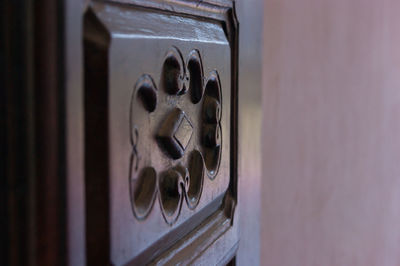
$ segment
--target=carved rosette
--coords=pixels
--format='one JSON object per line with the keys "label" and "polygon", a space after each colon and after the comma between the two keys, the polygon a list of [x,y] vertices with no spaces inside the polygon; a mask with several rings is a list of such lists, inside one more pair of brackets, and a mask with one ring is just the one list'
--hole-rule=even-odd
{"label": "carved rosette", "polygon": [[130,118],[130,142],[132,147],[129,177],[130,194],[133,213],[137,219],[145,219],[150,212],[157,196],[165,222],[171,225],[178,219],[184,200],[190,210],[194,210],[198,204],[202,193],[204,176],[212,180],[216,177],[221,159],[222,143],[221,117],[222,113],[222,100],[220,79],[216,70],[212,71],[205,79],[199,50],[192,50],[184,60],[182,55],[178,48],[172,47],[166,53],[162,68],[158,89],[152,77],[148,74],[143,74],[136,82],[131,99]]}

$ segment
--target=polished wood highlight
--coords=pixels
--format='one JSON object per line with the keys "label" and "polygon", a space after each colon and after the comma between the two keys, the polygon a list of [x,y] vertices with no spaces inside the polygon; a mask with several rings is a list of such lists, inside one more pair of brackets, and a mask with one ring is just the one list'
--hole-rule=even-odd
{"label": "polished wood highlight", "polygon": [[[197,6],[182,2],[173,2],[174,10],[169,10],[155,2],[129,4],[122,1],[92,1],[85,10],[83,37],[84,48],[85,112],[86,240],[87,260],[89,264],[98,264],[105,261],[118,265],[127,264],[157,263],[162,258],[177,253],[182,261],[194,262],[200,259],[197,254],[213,249],[219,239],[225,243],[219,253],[201,259],[213,264],[222,261],[221,254],[236,250],[238,239],[237,225],[234,221],[236,205],[237,173],[237,133],[237,61],[235,16],[229,3],[207,3]],[[198,244],[189,246],[181,241],[186,238],[196,243],[202,239]]]}

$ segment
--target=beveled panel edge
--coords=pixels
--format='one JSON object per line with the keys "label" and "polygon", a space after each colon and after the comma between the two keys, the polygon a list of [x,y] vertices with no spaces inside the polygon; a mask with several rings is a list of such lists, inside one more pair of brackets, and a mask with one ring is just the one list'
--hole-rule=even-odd
{"label": "beveled panel edge", "polygon": [[[190,265],[197,264],[201,261],[210,265],[222,265],[226,261],[233,257],[237,249],[239,241],[237,226],[232,226],[233,218],[233,212],[234,206],[231,205],[232,201],[228,192],[221,201],[223,201],[219,208],[205,219],[197,219],[201,222],[181,239],[158,256],[146,261],[150,261],[149,265],[175,265],[182,262],[185,265]],[[196,219],[198,215],[194,215],[193,219],[186,221],[189,223]],[[222,259],[214,254],[226,254]],[[135,260],[128,265],[133,265],[139,262]],[[205,212],[199,214],[199,216],[208,214]],[[220,251],[215,253],[212,251],[217,249]],[[210,254],[210,256],[204,256],[204,254]]]}
{"label": "beveled panel edge", "polygon": [[[175,15],[207,19],[205,20],[217,21],[221,22],[228,39],[231,51],[231,100],[231,133],[230,146],[231,148],[231,175],[229,187],[233,200],[237,201],[237,180],[238,172],[237,170],[238,138],[238,57],[239,23],[237,19],[235,8],[235,1],[227,0],[212,0],[200,1],[178,0],[94,0],[93,2],[99,2],[130,6],[140,9],[149,10],[156,12],[163,12]],[[90,4],[85,8],[90,9]]]}
{"label": "beveled panel edge", "polygon": [[209,0],[201,1],[179,0],[95,0],[98,2],[111,3],[132,6],[141,9],[147,9],[154,10],[158,12],[163,12],[176,15],[198,18],[202,18],[208,20],[218,21],[222,23],[225,32],[231,45],[231,49],[237,49],[238,31],[238,25],[235,8],[235,1],[227,0]]}
{"label": "beveled panel edge", "polygon": [[[85,216],[86,254],[87,264],[96,265],[108,260],[110,256],[110,236],[108,223],[110,215],[109,196],[108,192],[109,182],[108,176],[109,162],[108,131],[102,129],[107,128],[108,122],[108,118],[107,114],[108,104],[107,94],[108,88],[108,75],[103,73],[108,73],[108,63],[107,56],[110,40],[110,35],[106,28],[97,17],[95,13],[89,8],[83,15],[83,37],[82,35],[84,82],[83,86],[84,114],[84,163],[85,185]],[[94,194],[101,195],[106,195],[103,197],[87,197]],[[93,150],[97,152],[88,152]],[[94,224],[98,226],[90,226]]]}
{"label": "beveled panel edge", "polygon": [[[225,198],[222,201],[216,200],[212,203],[220,205],[214,207],[214,211],[201,213],[203,216],[196,228],[190,227],[192,230],[182,235],[184,240],[192,238],[195,230],[213,223],[213,217],[219,217],[218,221],[224,221],[217,226],[216,231],[223,231],[216,236],[208,238],[212,240],[210,245],[200,246],[196,256],[191,256],[184,258],[190,262],[196,262],[199,258],[200,254],[204,254],[216,248],[217,242],[224,242],[224,236],[229,240],[225,245],[224,251],[230,256],[225,258],[228,260],[235,255],[239,241],[238,224],[234,222],[234,217],[237,199],[238,155],[238,47],[238,30],[239,24],[236,17],[235,6],[234,1],[225,0],[217,1],[192,1],[170,0],[165,1],[159,0],[148,1],[144,0],[98,0],[90,2],[102,2],[112,4],[129,5],[139,9],[152,10],[155,12],[164,12],[170,14],[196,18],[200,18],[211,21],[219,21],[228,39],[231,51],[231,134],[230,145],[231,149],[230,160],[230,180],[228,189],[226,193],[220,196]],[[145,258],[146,251],[145,251],[126,265],[135,264],[139,262],[154,262],[165,257],[169,250],[183,249],[187,246],[178,241],[166,245],[167,252],[165,249],[150,257]],[[195,215],[185,222],[193,221]],[[86,10],[90,9],[90,3],[86,6]],[[221,258],[217,264],[222,263]],[[216,258],[213,259],[217,262]]]}

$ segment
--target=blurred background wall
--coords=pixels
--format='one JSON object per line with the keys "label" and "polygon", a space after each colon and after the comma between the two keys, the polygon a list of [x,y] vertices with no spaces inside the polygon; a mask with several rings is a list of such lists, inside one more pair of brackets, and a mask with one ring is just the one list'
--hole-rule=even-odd
{"label": "blurred background wall", "polygon": [[400,0],[266,0],[264,4],[263,89],[263,118],[262,149],[263,170],[261,196],[262,200],[261,239],[261,265],[400,265]]}

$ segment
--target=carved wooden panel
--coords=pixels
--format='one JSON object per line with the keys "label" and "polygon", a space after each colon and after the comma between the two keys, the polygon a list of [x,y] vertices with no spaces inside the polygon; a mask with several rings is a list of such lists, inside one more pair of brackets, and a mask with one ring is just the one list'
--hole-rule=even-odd
{"label": "carved wooden panel", "polygon": [[[193,261],[218,239],[230,236],[225,248],[227,252],[236,246],[237,234],[233,225],[236,177],[236,109],[235,105],[236,89],[236,55],[234,16],[231,5],[204,3],[196,6],[185,2],[172,2],[168,5],[153,2],[94,2],[89,5],[84,17],[85,96],[87,239],[88,263],[93,264],[109,262],[115,265],[172,262],[179,253],[182,260]],[[196,251],[189,255],[183,251],[191,248]],[[186,246],[193,242],[199,243],[193,247]],[[185,237],[187,243],[181,243]]]}

